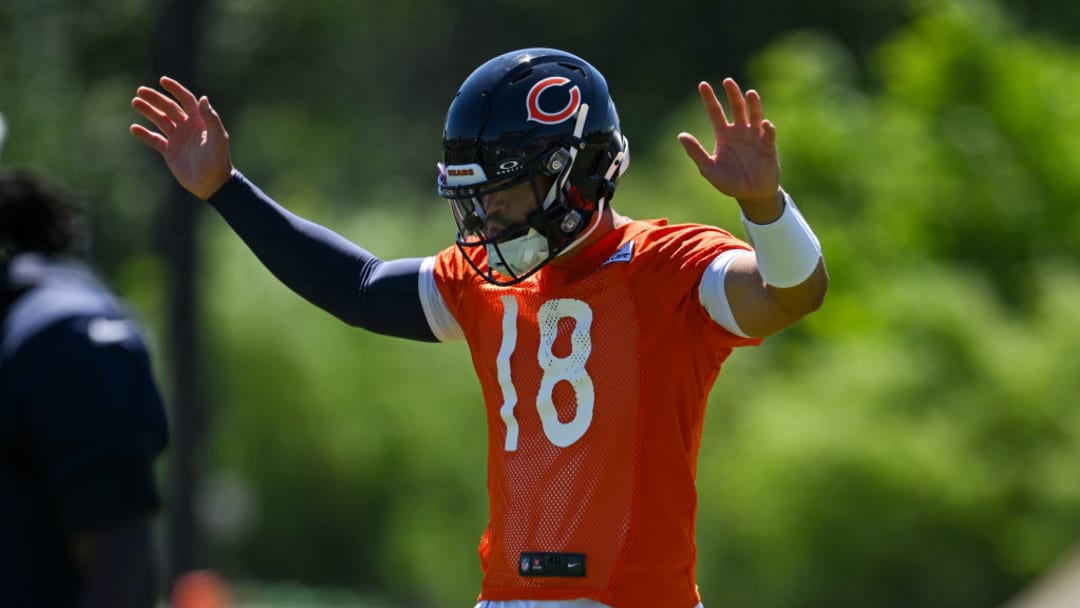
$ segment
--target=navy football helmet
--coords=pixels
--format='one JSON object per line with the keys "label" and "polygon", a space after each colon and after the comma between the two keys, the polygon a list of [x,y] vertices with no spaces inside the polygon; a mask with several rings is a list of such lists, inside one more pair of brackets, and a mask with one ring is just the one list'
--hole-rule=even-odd
{"label": "navy football helmet", "polygon": [[[628,143],[621,133],[617,114],[603,75],[585,60],[564,51],[544,48],[528,48],[507,53],[485,62],[466,79],[448,109],[443,136],[443,162],[439,164],[438,192],[450,202],[458,230],[456,242],[475,271],[487,281],[499,285],[512,285],[530,276],[561,253],[567,251],[589,234],[613,195],[618,178],[628,166]],[[527,182],[531,184],[538,206],[524,221],[491,235],[484,230],[484,196]],[[486,262],[471,254],[479,246],[486,250]]]}

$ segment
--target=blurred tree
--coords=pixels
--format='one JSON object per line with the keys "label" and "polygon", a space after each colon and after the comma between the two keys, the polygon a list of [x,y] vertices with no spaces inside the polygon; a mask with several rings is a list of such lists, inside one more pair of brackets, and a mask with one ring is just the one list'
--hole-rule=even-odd
{"label": "blurred tree", "polygon": [[[171,456],[169,460],[169,507],[167,511],[167,582],[170,586],[186,573],[204,567],[205,553],[195,515],[194,495],[200,472],[201,445],[208,426],[209,409],[204,395],[202,370],[199,364],[202,347],[198,328],[201,324],[196,289],[201,270],[197,254],[197,218],[201,208],[177,183],[171,183],[161,213],[158,229],[159,246],[169,280],[167,286],[168,317],[165,323],[172,382],[171,405]],[[154,48],[154,71],[188,82],[194,80],[202,35],[202,18],[209,0],[167,0],[161,12]]]}

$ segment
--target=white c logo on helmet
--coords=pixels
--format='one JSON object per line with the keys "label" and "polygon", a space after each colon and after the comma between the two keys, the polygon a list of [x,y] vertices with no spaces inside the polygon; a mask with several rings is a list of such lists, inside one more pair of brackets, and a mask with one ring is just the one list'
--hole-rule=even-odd
{"label": "white c logo on helmet", "polygon": [[570,98],[565,107],[553,113],[544,111],[539,105],[539,97],[549,88],[562,86],[572,81],[565,77],[553,76],[539,81],[531,88],[527,96],[527,102],[528,120],[550,125],[558,124],[571,118],[577,111],[581,104],[581,95],[579,87],[575,85],[569,90]]}

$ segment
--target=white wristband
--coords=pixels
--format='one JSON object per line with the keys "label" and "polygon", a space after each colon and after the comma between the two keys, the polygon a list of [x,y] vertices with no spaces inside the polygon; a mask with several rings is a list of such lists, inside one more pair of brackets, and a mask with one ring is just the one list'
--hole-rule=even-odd
{"label": "white wristband", "polygon": [[783,192],[785,203],[784,209],[780,217],[772,223],[764,225],[754,223],[743,216],[742,220],[751,244],[755,250],[759,272],[766,283],[772,286],[783,288],[795,286],[807,280],[815,270],[821,258],[820,243],[804,219],[787,193]]}

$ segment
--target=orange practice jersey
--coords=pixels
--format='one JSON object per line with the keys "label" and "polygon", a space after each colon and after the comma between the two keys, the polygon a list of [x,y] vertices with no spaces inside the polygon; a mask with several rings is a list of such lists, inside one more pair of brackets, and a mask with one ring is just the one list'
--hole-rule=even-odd
{"label": "orange practice jersey", "polygon": [[708,264],[724,250],[749,246],[716,227],[636,221],[616,229],[562,266],[550,264],[524,282],[508,287],[491,286],[476,275],[455,246],[437,255],[434,271],[440,293],[468,341],[485,400],[489,430],[488,479],[490,519],[479,549],[484,576],[480,598],[488,600],[589,598],[618,608],[671,606],[689,608],[700,602],[695,581],[696,464],[707,397],[722,363],[735,347],[761,341],[734,336],[713,321],[698,299],[698,283]]}

